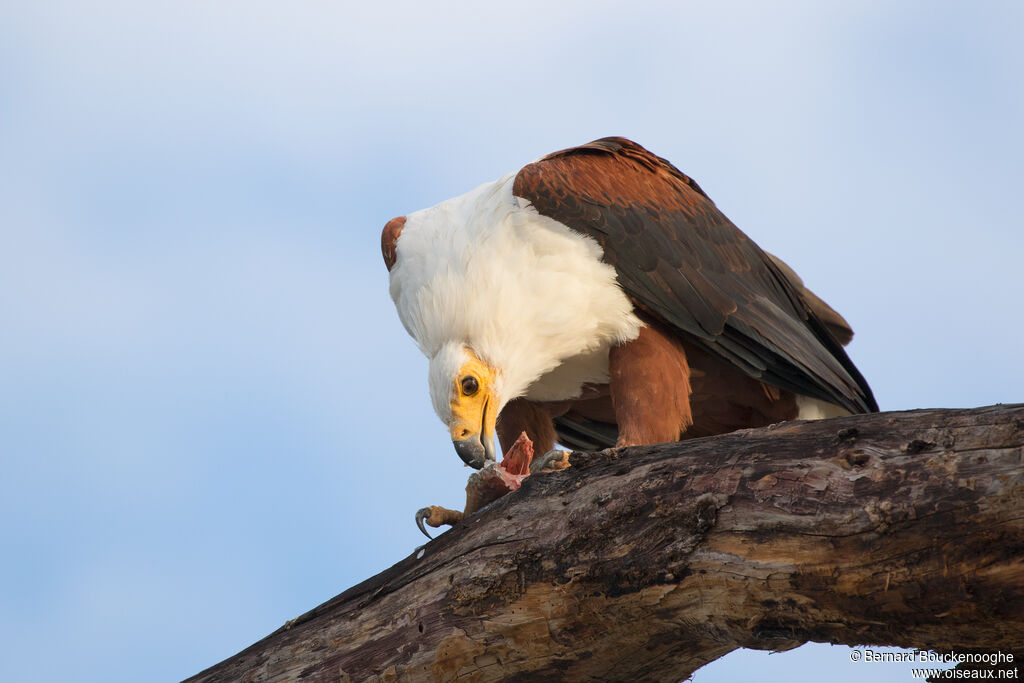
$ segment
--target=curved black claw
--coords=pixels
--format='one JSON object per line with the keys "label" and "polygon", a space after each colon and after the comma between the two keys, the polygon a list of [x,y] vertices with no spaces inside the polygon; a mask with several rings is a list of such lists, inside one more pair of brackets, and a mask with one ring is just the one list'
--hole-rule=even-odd
{"label": "curved black claw", "polygon": [[430,508],[423,508],[418,510],[415,516],[416,524],[420,531],[429,539],[433,540],[429,533],[426,530],[424,526],[424,521],[430,517],[431,513]]}

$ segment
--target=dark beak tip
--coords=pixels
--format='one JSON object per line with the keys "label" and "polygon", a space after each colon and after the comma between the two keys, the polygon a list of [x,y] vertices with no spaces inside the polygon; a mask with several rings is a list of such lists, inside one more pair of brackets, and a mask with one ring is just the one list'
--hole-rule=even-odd
{"label": "dark beak tip", "polygon": [[480,470],[484,465],[483,459],[472,459],[462,458],[465,464],[472,468],[476,470]]}
{"label": "dark beak tip", "polygon": [[457,453],[464,463],[473,468],[479,470],[484,466],[486,461],[485,450],[483,446],[478,439],[469,438],[464,440],[456,441],[452,441]]}

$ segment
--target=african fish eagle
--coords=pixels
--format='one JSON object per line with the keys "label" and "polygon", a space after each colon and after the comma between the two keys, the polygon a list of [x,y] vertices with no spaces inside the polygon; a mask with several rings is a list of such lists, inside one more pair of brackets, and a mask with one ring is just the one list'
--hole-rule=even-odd
{"label": "african fish eagle", "polygon": [[434,409],[447,426],[459,457],[476,469],[494,460],[494,432],[506,451],[524,430],[541,454],[558,444],[584,450],[672,441],[795,419],[878,411],[870,387],[842,348],[853,335],[844,319],[810,291],[786,264],[762,250],[722,213],[694,180],[636,143],[614,136],[554,153],[464,195],[386,223],[381,247],[390,275],[390,292],[403,325],[429,360],[429,390]]}

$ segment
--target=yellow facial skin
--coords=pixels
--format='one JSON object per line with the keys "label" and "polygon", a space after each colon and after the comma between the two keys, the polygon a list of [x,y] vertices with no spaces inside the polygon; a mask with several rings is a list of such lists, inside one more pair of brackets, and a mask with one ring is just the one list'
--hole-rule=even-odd
{"label": "yellow facial skin", "polygon": [[454,390],[450,405],[452,415],[449,427],[452,440],[458,454],[469,466],[479,469],[488,461],[495,460],[493,443],[498,402],[494,389],[496,372],[478,359],[472,358],[463,365],[454,379]]}

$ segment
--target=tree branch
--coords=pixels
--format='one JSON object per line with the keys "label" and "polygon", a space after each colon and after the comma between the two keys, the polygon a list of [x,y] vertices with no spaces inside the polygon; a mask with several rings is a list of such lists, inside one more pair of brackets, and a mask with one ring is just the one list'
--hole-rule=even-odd
{"label": "tree branch", "polygon": [[307,613],[237,655],[188,680],[194,682],[236,681],[441,680],[635,679],[679,681],[703,665],[739,647],[784,650],[808,641],[899,646],[938,650],[1019,651],[1024,636],[1024,404],[963,410],[925,410],[793,423],[672,444],[573,454],[569,470],[527,478],[522,488],[473,515],[394,566]]}

